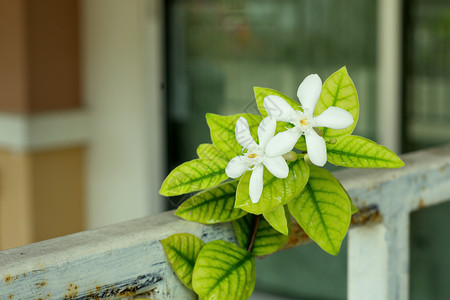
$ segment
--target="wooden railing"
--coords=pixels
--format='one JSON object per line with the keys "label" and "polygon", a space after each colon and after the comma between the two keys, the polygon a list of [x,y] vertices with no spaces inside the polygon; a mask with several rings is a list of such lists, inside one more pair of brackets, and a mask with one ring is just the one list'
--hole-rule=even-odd
{"label": "wooden railing", "polygon": [[[95,299],[108,298],[113,299],[139,296],[154,299],[196,299],[194,294],[185,288],[171,270],[159,241],[174,233],[187,232],[199,236],[205,241],[220,239],[236,241],[230,224],[204,225],[185,221],[174,216],[172,211],[160,214],[102,228],[83,232],[0,252],[0,299]],[[349,169],[333,173],[346,189],[360,210],[353,218],[349,233],[348,272],[348,299],[395,299],[408,300],[409,238],[409,215],[411,211],[450,200],[450,145],[404,155],[405,167],[391,170],[377,170]],[[286,248],[308,243],[308,237],[295,225]]]}

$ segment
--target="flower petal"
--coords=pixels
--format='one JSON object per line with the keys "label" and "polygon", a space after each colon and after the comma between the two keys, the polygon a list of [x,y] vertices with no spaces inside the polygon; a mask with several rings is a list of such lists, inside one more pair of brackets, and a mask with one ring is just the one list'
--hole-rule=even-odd
{"label": "flower petal", "polygon": [[244,117],[240,117],[237,121],[235,129],[235,132],[236,138],[239,144],[243,147],[247,149],[257,147],[257,145],[251,135],[249,127],[248,122]]}
{"label": "flower petal", "polygon": [[231,178],[237,178],[241,176],[244,172],[250,169],[250,167],[243,156],[237,156],[230,160],[225,170],[225,173]]}
{"label": "flower petal", "polygon": [[274,136],[276,128],[276,120],[269,116],[265,118],[264,118],[259,125],[258,129],[259,147],[264,148],[268,141]]}
{"label": "flower petal", "polygon": [[274,136],[267,144],[265,148],[265,155],[271,157],[279,156],[284,154],[292,150],[295,145],[300,137],[302,132],[295,127],[279,133]]}
{"label": "flower petal", "polygon": [[264,157],[264,159],[263,163],[269,171],[271,173],[276,177],[279,178],[285,178],[288,176],[289,172],[289,168],[285,160],[282,156],[279,156],[275,157]]}
{"label": "flower petal", "polygon": [[324,111],[318,116],[313,119],[313,127],[326,127],[334,129],[343,129],[349,127],[353,122],[353,116],[347,111],[343,109],[338,107],[331,106]]}
{"label": "flower petal", "polygon": [[252,203],[257,203],[259,200],[261,196],[263,188],[263,174],[264,168],[262,164],[256,164],[254,168],[250,178],[249,187],[249,193]]}
{"label": "flower petal", "polygon": [[308,156],[310,160],[314,165],[319,166],[324,166],[327,160],[326,144],[323,138],[317,134],[314,130],[310,130],[309,132],[305,134],[306,143]]}
{"label": "flower petal", "polygon": [[317,74],[311,74],[306,77],[300,85],[297,92],[297,96],[299,99],[305,112],[310,112],[308,113],[313,114],[314,110],[319,98],[322,88],[322,82],[320,78]]}
{"label": "flower petal", "polygon": [[263,103],[264,107],[269,115],[273,117],[278,121],[291,122],[296,119],[297,115],[295,111],[284,99],[279,96],[275,95],[270,95],[265,97]]}

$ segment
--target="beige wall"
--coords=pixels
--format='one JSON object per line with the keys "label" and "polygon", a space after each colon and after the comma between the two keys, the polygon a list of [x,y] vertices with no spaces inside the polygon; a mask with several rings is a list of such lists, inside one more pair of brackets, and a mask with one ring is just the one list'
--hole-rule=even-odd
{"label": "beige wall", "polygon": [[0,150],[0,249],[5,249],[80,231],[84,229],[84,159],[85,151],[83,147],[62,149],[25,154],[14,153]]}
{"label": "beige wall", "polygon": [[5,151],[0,151],[0,248],[4,249],[29,243],[33,240],[33,236],[31,194],[31,180],[30,159],[29,155],[17,154]]}
{"label": "beige wall", "polygon": [[32,218],[34,222],[33,231],[33,241],[42,240],[80,231],[84,229],[84,161],[85,151],[83,147],[77,147],[58,150],[44,151],[32,153],[30,161],[32,182]]}
{"label": "beige wall", "polygon": [[[75,232],[84,229],[84,216],[85,148],[77,141],[68,141],[64,139],[65,148],[61,148],[61,137],[68,136],[77,131],[70,127],[73,122],[73,115],[67,112],[80,110],[82,103],[80,93],[79,4],[78,0],[18,0],[14,1],[0,0],[0,119],[2,117],[0,159],[0,250]],[[39,152],[31,146],[39,144]],[[17,149],[17,140],[21,146]],[[54,124],[65,125],[65,128]]]}

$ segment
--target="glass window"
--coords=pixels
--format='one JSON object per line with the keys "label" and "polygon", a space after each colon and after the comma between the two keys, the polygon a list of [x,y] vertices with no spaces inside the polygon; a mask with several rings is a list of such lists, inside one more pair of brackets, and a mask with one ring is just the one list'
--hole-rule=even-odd
{"label": "glass window", "polygon": [[361,120],[355,132],[374,139],[374,110],[376,79],[375,60],[376,36],[375,1],[346,0],[337,2],[324,0],[304,1],[293,0],[287,1],[256,0],[226,1],[174,0],[168,6],[168,110],[171,159],[174,165],[195,157],[196,146],[200,143],[209,141],[209,134],[204,117],[207,112],[222,114],[236,114],[244,111],[257,112],[254,102],[253,86],[269,87],[281,91],[295,99],[299,83],[310,73],[318,73],[323,80],[345,64],[357,87],[361,104]]}
{"label": "glass window", "polygon": [[404,125],[404,145],[407,152],[428,147],[450,141],[450,8],[450,0],[431,1],[421,0],[407,1],[405,34],[406,42],[404,49],[405,61],[404,89],[405,94]]}

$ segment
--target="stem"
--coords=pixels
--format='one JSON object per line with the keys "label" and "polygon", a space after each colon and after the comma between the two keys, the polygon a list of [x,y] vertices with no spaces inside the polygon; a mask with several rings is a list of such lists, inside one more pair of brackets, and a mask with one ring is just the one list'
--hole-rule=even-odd
{"label": "stem", "polygon": [[251,252],[252,248],[253,248],[256,237],[258,227],[260,218],[260,215],[254,215],[253,230],[251,238],[247,251],[250,252]]}

